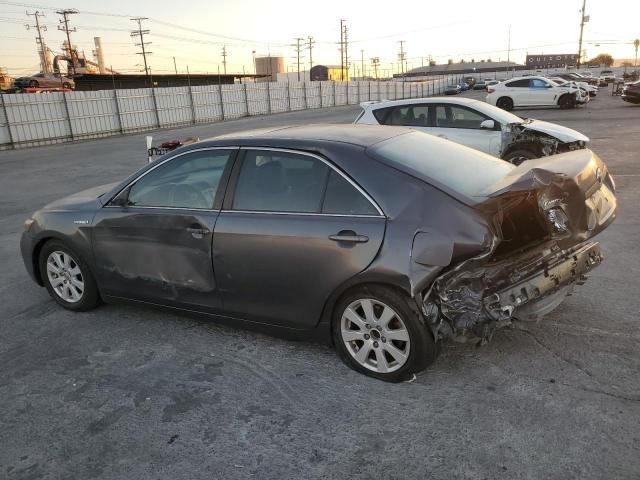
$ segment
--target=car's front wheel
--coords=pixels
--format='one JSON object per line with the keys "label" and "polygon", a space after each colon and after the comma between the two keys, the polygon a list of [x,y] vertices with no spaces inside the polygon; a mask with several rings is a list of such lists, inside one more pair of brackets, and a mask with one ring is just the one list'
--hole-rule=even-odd
{"label": "car's front wheel", "polygon": [[28,84],[29,87],[33,87],[34,88],[39,86],[39,83],[35,80],[30,80]]}
{"label": "car's front wheel", "polygon": [[85,311],[96,307],[101,302],[95,280],[88,266],[83,260],[62,242],[54,240],[46,243],[40,253],[39,262],[40,270],[44,284],[52,298],[63,307],[75,311]]}
{"label": "car's front wheel", "polygon": [[561,109],[571,109],[576,107],[577,105],[576,98],[575,96],[570,94],[565,94],[567,95],[564,95],[559,99],[558,104]]}
{"label": "car's front wheel", "polygon": [[401,293],[381,286],[374,285],[361,288],[347,295],[339,302],[334,311],[333,322],[333,335],[338,354],[347,365],[357,371],[382,380],[396,382],[406,379],[413,373],[419,372],[435,361],[439,349],[416,307],[410,305],[410,300]]}
{"label": "car's front wheel", "polygon": [[517,166],[523,162],[527,160],[539,158],[543,155],[540,148],[533,145],[529,145],[525,144],[525,145],[513,148],[503,155],[503,159]]}

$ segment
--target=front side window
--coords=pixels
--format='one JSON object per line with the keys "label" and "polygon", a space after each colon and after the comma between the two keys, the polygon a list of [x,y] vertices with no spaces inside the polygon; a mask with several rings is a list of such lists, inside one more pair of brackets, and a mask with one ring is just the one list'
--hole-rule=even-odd
{"label": "front side window", "polygon": [[452,128],[475,129],[479,129],[482,122],[491,118],[474,110],[455,105],[437,105],[435,115],[435,126],[442,128]]}
{"label": "front side window", "polygon": [[249,150],[246,154],[239,173],[233,201],[233,209],[247,211],[293,213],[318,213],[356,215],[374,215],[378,213],[370,201],[349,182],[320,159],[297,153],[263,150]]}
{"label": "front side window", "polygon": [[530,88],[535,88],[539,89],[543,88],[547,88],[547,85],[549,85],[546,81],[539,79],[531,79],[530,82]]}
{"label": "front side window", "polygon": [[192,209],[211,209],[217,192],[222,174],[231,155],[230,150],[205,150],[181,155],[168,161],[154,169],[134,183],[128,194],[128,206],[181,208]]}

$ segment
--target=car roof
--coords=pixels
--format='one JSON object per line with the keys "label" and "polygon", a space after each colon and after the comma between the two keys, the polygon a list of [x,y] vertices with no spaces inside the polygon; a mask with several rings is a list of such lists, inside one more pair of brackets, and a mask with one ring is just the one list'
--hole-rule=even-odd
{"label": "car roof", "polygon": [[272,128],[265,128],[233,133],[210,138],[197,143],[201,145],[205,143],[247,145],[281,146],[286,149],[287,144],[299,144],[303,142],[342,143],[360,146],[366,148],[396,136],[408,133],[413,130],[408,128],[373,125],[339,124],[313,124],[298,126],[288,126]]}
{"label": "car roof", "polygon": [[429,97],[427,98],[421,98],[397,100],[386,100],[370,102],[364,102],[360,105],[364,108],[369,108],[373,110],[393,106],[412,105],[418,103],[445,103],[461,105],[476,105],[485,103],[476,99],[461,97]]}

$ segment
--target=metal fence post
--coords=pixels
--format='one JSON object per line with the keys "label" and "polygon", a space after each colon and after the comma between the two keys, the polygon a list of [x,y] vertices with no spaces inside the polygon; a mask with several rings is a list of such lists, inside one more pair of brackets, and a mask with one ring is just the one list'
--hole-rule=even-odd
{"label": "metal fence post", "polygon": [[5,94],[0,94],[0,98],[2,99],[2,105],[8,131],[11,148],[14,149],[16,148],[14,141],[13,136],[11,129],[11,124],[9,118],[7,109],[6,105]]}
{"label": "metal fence post", "polygon": [[156,96],[155,89],[152,84],[151,91],[152,89],[152,97],[155,111],[156,115],[157,127],[160,128],[161,126],[157,101]]}
{"label": "metal fence post", "polygon": [[243,87],[245,102],[246,116],[249,116],[249,108],[248,97],[247,86],[246,82],[243,82]]}
{"label": "metal fence post", "polygon": [[307,90],[305,81],[303,81],[302,84],[303,93],[304,107],[305,110],[308,109]]}
{"label": "metal fence post", "polygon": [[67,92],[63,91],[63,96],[65,108],[66,113],[70,130],[71,138],[72,142],[73,140],[74,142],[75,138],[73,130],[73,126],[69,108],[67,98]]}
{"label": "metal fence post", "polygon": [[332,81],[333,85],[333,106],[337,106],[336,93],[336,84],[335,80]]}
{"label": "metal fence post", "polygon": [[113,91],[116,110],[116,114],[117,116],[119,133],[123,135],[124,132],[120,110],[119,101],[119,97],[117,93],[117,90],[114,89]]}
{"label": "metal fence post", "polygon": [[349,105],[349,82],[347,79],[346,86],[346,105]]}
{"label": "metal fence post", "polygon": [[372,100],[371,95],[371,81],[368,81],[368,101],[370,101]]}
{"label": "metal fence post", "polygon": [[270,85],[270,81],[266,82],[267,86],[266,90],[267,92],[267,108],[268,114],[271,114],[272,109],[271,106],[271,102]]}
{"label": "metal fence post", "polygon": [[219,98],[220,102],[221,114],[221,120],[225,120],[225,111],[224,106],[223,93],[221,81],[219,76],[218,81],[219,79],[218,86]]}
{"label": "metal fence post", "polygon": [[320,108],[323,108],[322,88],[322,81],[320,81],[318,82],[319,88],[319,94]]}
{"label": "metal fence post", "polygon": [[192,116],[192,123],[196,125],[196,116],[195,105],[192,88],[190,80],[190,76],[188,70],[187,68],[188,92],[189,90],[190,104]]}
{"label": "metal fence post", "polygon": [[286,83],[287,101],[287,110],[290,111],[291,111],[291,94],[289,81],[288,78]]}
{"label": "metal fence post", "polygon": [[356,104],[358,104],[360,102],[361,98],[361,82],[359,81],[357,81],[357,99]]}

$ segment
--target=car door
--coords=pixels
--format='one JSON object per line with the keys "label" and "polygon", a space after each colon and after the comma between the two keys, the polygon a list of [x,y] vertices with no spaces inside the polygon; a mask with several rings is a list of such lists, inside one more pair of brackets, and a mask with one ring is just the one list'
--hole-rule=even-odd
{"label": "car door", "polygon": [[513,101],[515,107],[528,106],[532,104],[529,92],[529,79],[521,79],[513,80],[504,84],[502,91],[504,91],[504,96],[510,97]]}
{"label": "car door", "polygon": [[494,129],[480,128],[484,121],[493,119],[478,111],[464,106],[446,103],[432,104],[429,113],[429,133],[492,155],[500,155],[501,138],[500,123],[494,120],[494,125]]}
{"label": "car door", "polygon": [[555,105],[557,100],[557,89],[547,81],[539,78],[533,78],[529,80],[529,91],[530,103],[531,105],[542,106]]}
{"label": "car door", "polygon": [[427,119],[428,113],[428,103],[417,103],[413,104],[400,105],[381,110],[374,111],[374,115],[379,122],[384,125],[406,126],[421,131],[428,131]]}
{"label": "car door", "polygon": [[224,191],[232,162],[238,149],[222,148],[204,148],[175,155],[146,171],[119,194],[98,213],[93,221],[92,240],[97,278],[102,292],[107,295],[141,300],[160,304],[211,312],[217,311],[221,304],[212,259],[212,235],[222,202]]}
{"label": "car door", "polygon": [[340,285],[366,268],[375,258],[383,240],[386,220],[381,210],[358,186],[322,157],[309,153],[277,149],[245,149],[234,168],[222,211],[216,224],[213,242],[214,264],[226,314],[247,320],[299,329],[309,328],[317,324],[328,297]]}

